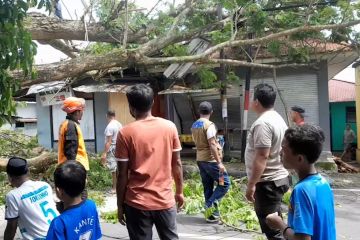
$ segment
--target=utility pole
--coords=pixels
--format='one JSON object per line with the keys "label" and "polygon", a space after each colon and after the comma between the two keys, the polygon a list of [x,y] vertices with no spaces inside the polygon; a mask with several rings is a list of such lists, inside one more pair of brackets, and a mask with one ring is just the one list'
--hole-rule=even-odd
{"label": "utility pole", "polygon": [[[225,144],[223,150],[224,148],[224,156],[223,161],[226,162],[230,161],[230,145],[229,141],[228,120],[228,109],[227,104],[226,87],[227,89],[226,80],[226,68],[225,64],[221,63],[220,66],[220,71],[219,75],[221,84],[220,94],[221,98],[222,114],[223,121],[224,137]],[[222,18],[222,5],[218,4],[217,8],[217,12],[218,18],[221,22]],[[221,49],[220,52],[220,59],[224,59],[225,54],[223,49]]]}
{"label": "utility pole", "polygon": [[[248,113],[250,106],[250,88],[251,70],[251,66],[246,69],[245,81],[245,85],[244,104],[244,108],[242,126],[242,130],[241,137],[242,135],[241,148],[241,160],[244,161],[245,159],[244,157],[245,153],[247,137],[247,133],[248,125],[247,127],[248,119]],[[252,53],[252,47],[253,46],[249,45],[246,50],[247,54],[247,62],[251,62],[252,61],[251,57]],[[249,33],[248,36],[249,39],[252,39],[252,33]]]}

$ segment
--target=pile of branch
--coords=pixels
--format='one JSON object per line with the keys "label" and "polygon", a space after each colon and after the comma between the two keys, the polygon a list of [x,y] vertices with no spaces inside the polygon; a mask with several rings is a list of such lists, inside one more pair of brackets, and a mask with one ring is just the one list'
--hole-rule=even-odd
{"label": "pile of branch", "polygon": [[334,157],[334,160],[338,167],[338,172],[341,173],[359,173],[360,171],[360,169],[352,166],[349,164],[345,163],[342,159],[338,157]]}

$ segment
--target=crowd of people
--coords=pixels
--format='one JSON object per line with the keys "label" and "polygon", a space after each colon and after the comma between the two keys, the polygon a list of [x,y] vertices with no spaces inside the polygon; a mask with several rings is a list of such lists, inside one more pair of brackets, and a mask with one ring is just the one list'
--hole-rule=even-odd
{"label": "crowd of people", "polygon": [[[304,118],[305,110],[297,105],[292,108],[291,116],[296,126],[288,128],[284,120],[273,108],[276,98],[276,91],[269,84],[260,84],[254,87],[254,97],[250,108],[259,116],[249,129],[245,154],[245,162],[248,179],[245,195],[248,201],[253,202],[262,231],[269,240],[282,239],[296,239],[329,240],[336,239],[334,204],[333,193],[327,181],[316,171],[314,164],[319,158],[324,140],[324,132],[317,126],[305,123]],[[112,110],[107,113],[108,124],[105,131],[105,144],[101,162],[112,174],[112,191],[117,197],[118,220],[121,224],[126,225],[130,239],[148,240],[152,238],[152,230],[154,224],[161,239],[178,239],[176,216],[185,203],[183,193],[183,173],[180,152],[182,150],[177,129],[173,122],[157,117],[152,116],[151,111],[154,99],[154,92],[148,85],[138,84],[130,87],[126,94],[128,100],[130,113],[136,120],[124,126],[115,119],[115,114]],[[10,183],[15,188],[6,195],[6,216],[7,224],[4,235],[4,240],[13,240],[18,227],[24,239],[77,239],[86,240],[101,239],[102,235],[96,204],[87,198],[86,184],[87,173],[90,169],[83,136],[79,125],[85,108],[85,99],[72,97],[65,100],[62,108],[67,114],[66,119],[59,128],[58,165],[54,172],[54,180],[55,196],[49,183],[38,181],[32,181],[29,177],[29,168],[26,160],[19,157],[10,157],[6,169]],[[219,205],[231,186],[230,178],[222,161],[222,147],[218,140],[216,126],[210,119],[214,109],[210,102],[202,102],[198,107],[200,118],[193,123],[191,131],[196,147],[196,159],[204,190],[206,221],[212,223],[220,221]],[[282,198],[289,188],[289,169],[295,170],[299,180],[292,190],[287,224],[282,220],[281,203]]]}

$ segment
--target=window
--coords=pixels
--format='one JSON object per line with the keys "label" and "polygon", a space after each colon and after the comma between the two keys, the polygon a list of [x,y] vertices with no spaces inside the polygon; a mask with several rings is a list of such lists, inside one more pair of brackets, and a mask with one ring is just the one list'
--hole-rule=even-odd
{"label": "window", "polygon": [[16,128],[23,128],[25,124],[23,123],[25,122],[16,122],[15,125]]}
{"label": "window", "polygon": [[356,123],[356,108],[354,107],[346,107],[346,122],[349,123]]}

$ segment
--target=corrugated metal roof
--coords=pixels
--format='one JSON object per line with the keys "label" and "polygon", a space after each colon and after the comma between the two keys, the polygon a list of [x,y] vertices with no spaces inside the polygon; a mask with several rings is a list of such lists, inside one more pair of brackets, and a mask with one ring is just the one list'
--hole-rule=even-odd
{"label": "corrugated metal roof", "polygon": [[329,81],[329,101],[332,102],[342,102],[355,101],[355,83],[333,79]]}

